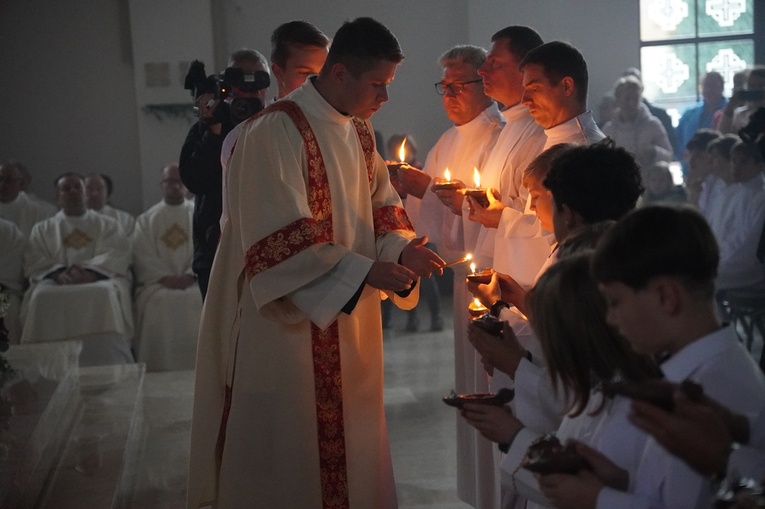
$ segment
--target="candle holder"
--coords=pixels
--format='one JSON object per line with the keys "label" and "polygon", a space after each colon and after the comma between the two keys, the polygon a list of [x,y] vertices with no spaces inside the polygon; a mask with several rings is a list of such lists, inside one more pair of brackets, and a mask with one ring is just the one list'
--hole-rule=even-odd
{"label": "candle holder", "polygon": [[398,169],[407,164],[406,162],[386,161],[386,164],[390,177],[398,177]]}
{"label": "candle holder", "polygon": [[467,281],[475,283],[486,284],[490,283],[491,279],[493,273],[491,268],[487,268],[477,272],[472,272],[466,276]]}
{"label": "candle holder", "polygon": [[457,190],[462,188],[463,184],[459,182],[451,181],[444,181],[444,182],[433,184],[432,189],[434,192],[436,191]]}
{"label": "candle holder", "polygon": [[470,315],[475,318],[479,317],[483,315],[489,311],[478,299],[474,299],[468,306],[468,311]]}
{"label": "candle holder", "polygon": [[479,188],[470,188],[465,190],[465,195],[469,196],[475,200],[481,207],[485,208],[489,206],[489,200],[486,194],[486,189],[478,187]]}

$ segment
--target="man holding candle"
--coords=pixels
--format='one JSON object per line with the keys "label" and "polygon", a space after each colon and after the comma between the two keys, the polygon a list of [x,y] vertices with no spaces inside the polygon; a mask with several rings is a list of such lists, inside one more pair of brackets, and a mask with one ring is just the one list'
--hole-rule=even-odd
{"label": "man holding candle", "polygon": [[[467,211],[463,211],[464,194],[456,190],[473,183],[473,168],[479,166],[492,147],[502,127],[502,121],[496,104],[484,92],[478,70],[486,60],[486,50],[473,46],[456,46],[442,55],[438,61],[444,71],[441,80],[435,85],[447,116],[455,124],[442,135],[427,157],[423,171],[405,166],[398,171],[402,187],[409,195],[406,201],[406,207],[419,233],[425,234],[438,246],[439,252],[447,261],[461,259],[474,248],[480,225],[467,220]],[[458,497],[477,508],[494,508],[499,494],[492,444],[481,436],[461,419],[457,419]],[[454,277],[454,300],[455,392],[460,393],[488,392],[488,381],[474,349],[467,339],[468,305],[472,299],[463,282],[468,272],[467,262],[453,265]],[[442,176],[454,184],[455,189],[440,189],[432,186],[443,183]]]}
{"label": "man holding candle", "polygon": [[403,56],[397,40],[386,27],[369,17],[347,22],[338,30],[322,71],[283,100],[275,102],[244,128],[230,161],[228,210],[202,319],[198,353],[187,507],[313,507],[396,508],[396,496],[383,409],[383,374],[380,290],[406,309],[417,303],[416,278],[440,271],[443,260],[423,246],[425,238],[416,239],[381,157],[374,152],[373,129],[368,119],[387,101],[390,83]]}

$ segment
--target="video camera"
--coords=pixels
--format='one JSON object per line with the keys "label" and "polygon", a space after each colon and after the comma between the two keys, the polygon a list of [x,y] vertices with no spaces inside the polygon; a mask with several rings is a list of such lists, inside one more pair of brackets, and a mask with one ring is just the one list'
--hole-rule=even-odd
{"label": "video camera", "polygon": [[[241,69],[234,67],[228,67],[220,74],[207,76],[202,62],[194,60],[191,64],[185,79],[184,88],[190,91],[195,100],[205,93],[211,93],[218,102],[210,122],[223,122],[230,119],[234,124],[240,123],[263,109],[263,104],[256,94],[270,85],[270,78],[268,73],[264,71],[256,71],[251,74],[247,74]],[[194,107],[195,112],[198,116],[198,108]]]}

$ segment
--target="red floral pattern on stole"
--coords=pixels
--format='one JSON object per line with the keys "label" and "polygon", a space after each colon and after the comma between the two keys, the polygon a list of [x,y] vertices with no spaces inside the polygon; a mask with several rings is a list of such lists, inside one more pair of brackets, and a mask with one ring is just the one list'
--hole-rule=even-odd
{"label": "red floral pattern on stole", "polygon": [[[312,350],[313,358],[320,475],[323,509],[349,509],[349,497],[342,397],[342,384],[339,333],[339,327],[336,320],[324,331],[311,322]],[[269,235],[251,247],[246,254],[247,275],[251,276],[292,256],[312,245],[333,241],[332,208],[330,189],[325,164],[315,135],[301,109],[293,101],[277,101],[264,110],[260,115],[278,111],[286,113],[297,127],[303,139],[308,167],[308,197],[312,218],[302,218]],[[365,148],[368,172],[373,169],[367,156]],[[358,125],[354,123],[360,138],[363,138]]]}
{"label": "red floral pattern on stole", "polygon": [[378,208],[373,213],[375,237],[378,238],[394,230],[402,230],[414,232],[414,228],[405,210],[400,207],[391,205]]}
{"label": "red floral pattern on stole", "polygon": [[375,154],[374,143],[374,139],[367,126],[363,120],[354,117],[352,121],[360,141],[364,155],[367,169],[369,182],[371,187],[374,180]]}

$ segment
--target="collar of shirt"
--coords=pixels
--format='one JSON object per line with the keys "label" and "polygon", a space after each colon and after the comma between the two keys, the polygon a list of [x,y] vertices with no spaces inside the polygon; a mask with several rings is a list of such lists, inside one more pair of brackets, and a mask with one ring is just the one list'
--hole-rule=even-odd
{"label": "collar of shirt", "polygon": [[735,332],[731,325],[726,325],[712,333],[695,340],[673,355],[660,366],[667,380],[674,382],[679,382],[691,377],[697,369],[703,365],[710,359],[718,355],[738,342]]}

